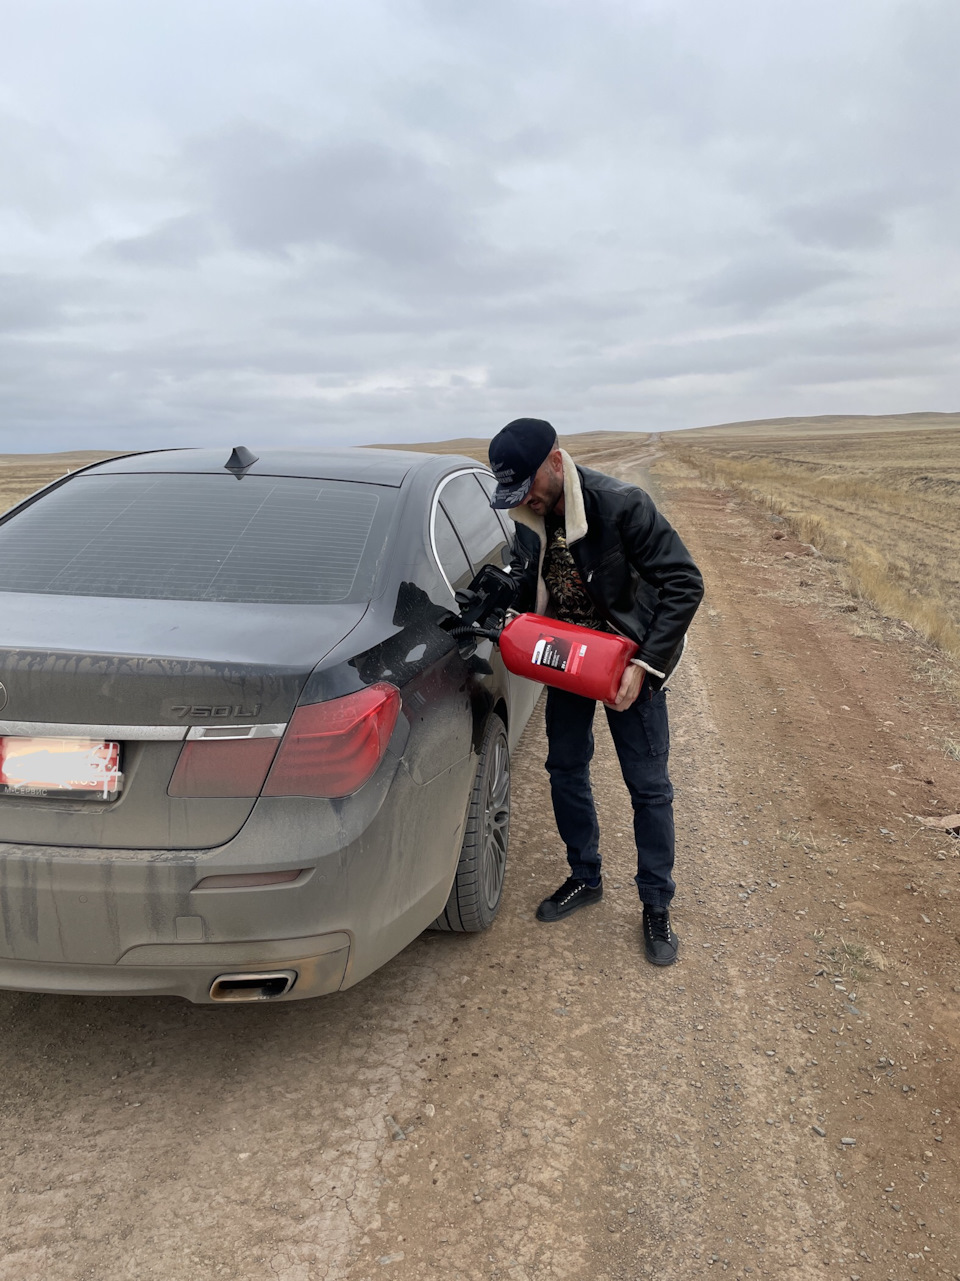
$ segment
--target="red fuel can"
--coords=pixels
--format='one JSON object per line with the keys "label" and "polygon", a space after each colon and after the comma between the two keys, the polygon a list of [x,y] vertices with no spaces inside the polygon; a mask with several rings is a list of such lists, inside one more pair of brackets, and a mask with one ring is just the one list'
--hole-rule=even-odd
{"label": "red fuel can", "polygon": [[625,669],[639,647],[632,641],[619,635],[578,626],[526,612],[516,617],[504,627],[499,640],[500,651],[505,666],[512,673],[592,699],[608,702],[615,700]]}

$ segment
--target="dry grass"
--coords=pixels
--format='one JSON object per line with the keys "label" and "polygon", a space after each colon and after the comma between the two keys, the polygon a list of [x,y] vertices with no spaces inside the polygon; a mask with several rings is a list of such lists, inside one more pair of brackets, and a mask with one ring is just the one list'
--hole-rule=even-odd
{"label": "dry grass", "polygon": [[910,430],[842,431],[834,424],[831,429],[806,433],[772,424],[741,425],[726,436],[719,428],[665,436],[668,450],[711,483],[733,488],[782,518],[799,539],[812,545],[835,564],[851,593],[870,602],[887,615],[899,619],[950,654],[960,656],[960,468],[960,416],[942,415],[939,427],[919,423]]}
{"label": "dry grass", "polygon": [[54,454],[22,454],[0,455],[0,513],[68,472],[117,455],[117,451],[72,451]]}
{"label": "dry grass", "polygon": [[839,944],[830,950],[828,958],[833,966],[835,975],[861,982],[868,979],[871,971],[885,971],[887,967],[885,959],[877,949],[862,943],[845,940],[841,938]]}

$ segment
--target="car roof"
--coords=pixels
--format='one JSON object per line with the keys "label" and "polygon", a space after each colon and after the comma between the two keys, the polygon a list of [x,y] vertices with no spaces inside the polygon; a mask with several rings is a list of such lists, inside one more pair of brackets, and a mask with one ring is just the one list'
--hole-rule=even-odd
{"label": "car roof", "polygon": [[[256,475],[357,481],[399,487],[409,472],[424,469],[440,472],[457,467],[482,467],[476,460],[409,450],[375,449],[360,447],[345,448],[277,449],[261,451],[255,462],[243,470],[243,475]],[[231,450],[225,449],[184,449],[157,451],[129,455],[98,464],[85,470],[87,475],[118,474],[196,473],[225,474]]]}

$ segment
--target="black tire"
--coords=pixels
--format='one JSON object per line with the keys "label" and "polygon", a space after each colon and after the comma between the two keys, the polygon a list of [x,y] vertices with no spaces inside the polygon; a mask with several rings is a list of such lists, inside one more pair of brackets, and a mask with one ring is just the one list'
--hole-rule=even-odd
{"label": "black tire", "polygon": [[432,924],[433,929],[458,932],[478,932],[489,927],[496,916],[502,892],[509,840],[510,796],[510,756],[505,726],[499,716],[492,714],[486,725],[467,814],[456,876],[444,911]]}

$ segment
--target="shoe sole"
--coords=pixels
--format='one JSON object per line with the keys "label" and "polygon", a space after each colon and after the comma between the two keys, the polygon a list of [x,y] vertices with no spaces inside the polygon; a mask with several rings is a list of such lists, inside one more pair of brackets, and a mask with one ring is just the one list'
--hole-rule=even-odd
{"label": "shoe sole", "polygon": [[541,916],[542,905],[537,910],[535,915],[537,920],[543,923],[556,923],[575,913],[576,911],[599,902],[603,899],[601,893],[594,898],[582,899],[556,916]]}

